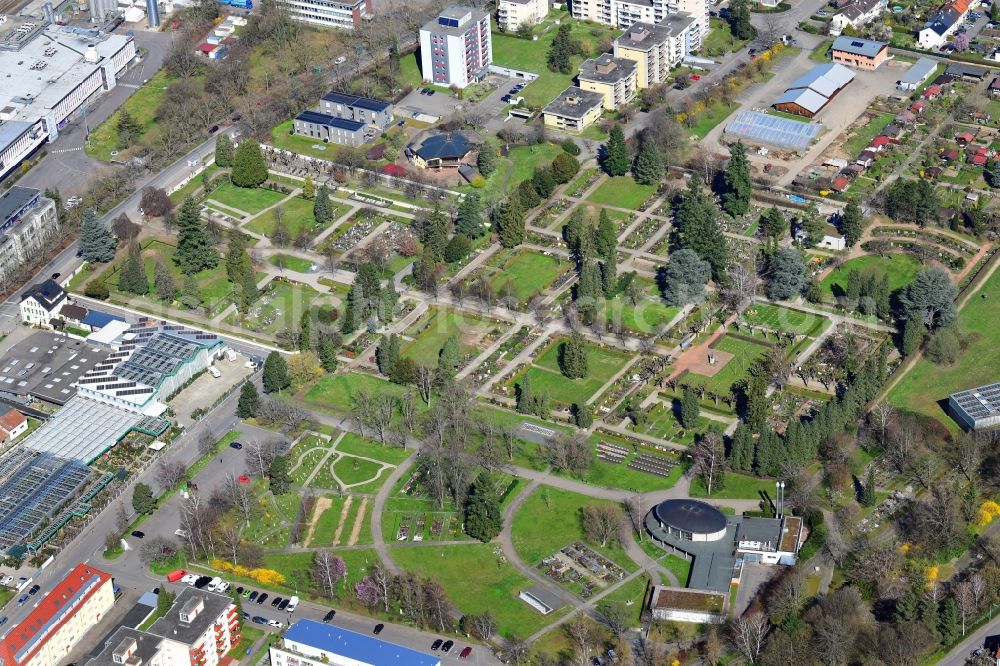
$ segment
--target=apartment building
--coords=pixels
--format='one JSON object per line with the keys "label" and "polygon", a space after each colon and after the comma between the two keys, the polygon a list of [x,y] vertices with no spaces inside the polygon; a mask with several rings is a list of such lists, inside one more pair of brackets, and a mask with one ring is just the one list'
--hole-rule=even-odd
{"label": "apartment building", "polygon": [[637,22],[628,27],[623,34],[615,40],[613,54],[615,58],[631,60],[636,63],[636,73],[637,85],[639,89],[650,87],[667,81],[670,69],[682,61],[691,51],[692,33],[697,33],[697,22],[689,15],[681,13],[669,16],[659,24],[644,22]]}
{"label": "apartment building", "polygon": [[352,30],[360,26],[363,21],[374,16],[372,0],[346,0],[342,1],[324,0],[281,0],[281,4],[287,9],[291,18],[303,22],[328,27]]}
{"label": "apartment building", "polygon": [[360,122],[371,126],[380,133],[388,129],[393,120],[393,105],[389,102],[381,100],[350,95],[331,91],[321,98],[319,111],[336,117]]}
{"label": "apartment building", "polygon": [[42,196],[41,190],[15,186],[0,195],[0,282],[13,277],[24,264],[39,253],[45,244],[58,230],[58,222],[55,201]]}
{"label": "apartment building", "polygon": [[583,89],[575,86],[570,86],[560,94],[549,104],[542,111],[544,125],[551,128],[580,132],[587,128],[601,117],[604,106],[604,94]]}
{"label": "apartment building", "polygon": [[580,66],[578,77],[580,89],[601,93],[604,109],[612,111],[618,109],[632,102],[637,94],[637,64],[632,60],[621,58],[605,53],[597,58],[586,60]]}
{"label": "apartment building", "polygon": [[179,594],[170,611],[154,623],[146,632],[163,638],[160,648],[164,656],[164,663],[173,666],[216,666],[221,660],[240,640],[240,615],[231,597],[188,587]]}
{"label": "apartment building", "polygon": [[689,52],[699,49],[709,29],[709,0],[581,0],[571,4],[572,16],[579,20],[587,20],[617,27],[623,29],[637,22],[659,24],[674,16],[685,14],[694,19],[694,25],[689,27],[687,35]]}
{"label": "apartment building", "polygon": [[484,11],[459,5],[451,5],[444,8],[436,19],[425,24],[420,31],[421,64],[423,80],[442,86],[464,88],[485,78],[492,60],[492,46],[490,22],[490,15]]}
{"label": "apartment building", "polygon": [[43,597],[35,608],[19,623],[6,627],[6,632],[0,632],[0,663],[4,666],[57,666],[82,638],[102,620],[114,604],[113,580],[110,575],[82,562],[76,566]]}
{"label": "apartment building", "polygon": [[517,30],[523,25],[534,26],[543,20],[548,14],[549,9],[548,0],[499,0],[497,6],[497,22],[500,29],[506,32],[512,32]]}

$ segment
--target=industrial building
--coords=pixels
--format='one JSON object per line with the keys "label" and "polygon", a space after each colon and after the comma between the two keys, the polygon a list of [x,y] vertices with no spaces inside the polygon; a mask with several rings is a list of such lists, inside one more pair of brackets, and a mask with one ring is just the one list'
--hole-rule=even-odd
{"label": "industrial building", "polygon": [[581,0],[570,4],[572,15],[574,19],[592,21],[624,29],[637,22],[659,24],[676,15],[686,15],[694,19],[694,24],[689,31],[688,42],[690,52],[700,48],[710,29],[709,24],[710,0]]}
{"label": "industrial building", "polygon": [[470,7],[455,5],[450,5],[441,10],[437,18],[425,24],[420,30],[421,69],[424,81],[447,87],[464,88],[485,78],[493,61],[490,16],[487,12]]}
{"label": "industrial building", "polygon": [[531,26],[536,25],[546,17],[549,11],[548,0],[499,0],[497,4],[497,22],[500,29],[506,32],[516,31],[523,25]]}
{"label": "industrial building", "polygon": [[372,0],[344,0],[340,1],[322,0],[280,0],[281,4],[286,8],[291,18],[295,20],[325,27],[353,30],[374,15]]}
{"label": "industrial building", "polygon": [[570,86],[560,94],[542,110],[544,126],[578,132],[582,131],[599,119],[603,113],[604,103],[604,94],[597,92],[584,90],[576,86]]}
{"label": "industrial building", "polygon": [[4,95],[0,97],[0,178],[7,175],[46,141],[54,141],[65,124],[75,119],[94,97],[116,86],[118,78],[136,56],[135,44],[131,35],[104,35],[101,31],[9,20],[0,25],[0,70],[3,74]]}
{"label": "industrial building", "polygon": [[579,88],[600,93],[603,97],[603,105],[605,110],[613,111],[632,102],[635,98],[637,91],[637,63],[629,59],[615,57],[607,52],[597,58],[585,60],[580,66],[578,76]]}
{"label": "industrial building", "polygon": [[975,431],[991,428],[1000,425],[1000,382],[951,394],[948,401],[949,411],[954,419],[966,430]]}
{"label": "industrial building", "polygon": [[76,382],[89,372],[105,363],[110,355],[108,350],[60,334],[39,331],[34,333],[12,347],[0,360],[0,399],[17,402],[35,399],[59,406],[64,405],[77,394]]}
{"label": "industrial building", "polygon": [[897,89],[903,91],[914,91],[927,80],[936,70],[937,66],[937,62],[929,58],[921,57],[917,62],[912,65],[897,83]]}
{"label": "industrial building", "polygon": [[841,36],[834,40],[831,50],[832,60],[837,63],[862,69],[869,70],[877,69],[888,57],[888,43],[846,36]]}
{"label": "industrial building", "polygon": [[669,16],[658,24],[638,22],[628,27],[622,35],[614,40],[613,55],[618,58],[631,60],[637,64],[636,81],[638,89],[647,88],[668,81],[670,69],[679,64],[690,54],[697,34],[697,23],[691,15],[680,13]]}
{"label": "industrial building", "polygon": [[381,640],[376,637],[358,633],[312,620],[304,619],[296,622],[287,630],[282,638],[270,648],[271,666],[384,666],[441,666],[439,657]]}
{"label": "industrial building", "polygon": [[33,258],[40,252],[44,245],[58,230],[58,222],[55,201],[42,196],[41,190],[15,186],[0,195],[0,283],[13,279],[17,272],[29,259]]}
{"label": "industrial building", "polygon": [[855,75],[852,71],[837,62],[817,66],[791,84],[786,90],[771,106],[781,111],[811,118],[817,114],[845,87],[854,79]]}
{"label": "industrial building", "polygon": [[19,623],[0,629],[0,664],[7,666],[55,666],[65,659],[67,655],[107,614],[114,604],[113,580],[110,575],[87,564],[82,563],[77,565],[42,598],[34,609]]}

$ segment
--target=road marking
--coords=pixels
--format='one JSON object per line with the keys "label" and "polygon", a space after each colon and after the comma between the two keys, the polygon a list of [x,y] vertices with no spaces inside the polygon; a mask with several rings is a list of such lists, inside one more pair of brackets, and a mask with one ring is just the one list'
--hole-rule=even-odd
{"label": "road marking", "polygon": [[121,83],[117,86],[126,88],[137,89],[141,87],[141,86],[137,84],[125,84]]}
{"label": "road marking", "polygon": [[82,146],[81,147],[61,149],[57,150],[49,151],[52,153],[67,153],[79,151],[83,150]]}

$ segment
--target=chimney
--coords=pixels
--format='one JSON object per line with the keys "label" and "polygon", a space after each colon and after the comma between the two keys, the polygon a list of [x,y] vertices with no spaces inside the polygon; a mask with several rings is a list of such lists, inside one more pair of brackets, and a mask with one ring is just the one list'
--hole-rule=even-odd
{"label": "chimney", "polygon": [[608,61],[606,62],[601,62],[597,64],[596,69],[597,73],[606,74],[611,72],[615,69],[616,65],[613,61]]}
{"label": "chimney", "polygon": [[631,40],[636,41],[642,41],[647,37],[649,33],[644,29],[636,29],[631,32],[630,36]]}

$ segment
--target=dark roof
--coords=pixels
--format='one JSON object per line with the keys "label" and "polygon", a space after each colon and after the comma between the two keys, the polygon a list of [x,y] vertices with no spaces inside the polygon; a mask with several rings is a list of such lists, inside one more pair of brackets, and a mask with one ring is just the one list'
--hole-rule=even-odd
{"label": "dark roof", "polygon": [[15,186],[0,195],[0,225],[19,212],[35,198],[41,193],[37,189]]}
{"label": "dark roof", "polygon": [[81,323],[95,328],[102,328],[109,323],[113,321],[125,321],[124,318],[104,312],[93,310],[89,310],[86,315],[81,321]]}
{"label": "dark roof", "polygon": [[51,278],[42,283],[35,284],[22,294],[20,301],[32,298],[39,302],[47,310],[52,310],[67,294],[60,285]]}
{"label": "dark roof", "polygon": [[125,653],[129,647],[133,648],[131,654],[140,659],[138,663],[147,664],[159,653],[161,644],[164,638],[125,626],[121,626],[109,636],[101,651],[93,655],[89,661],[83,663],[87,666],[120,666],[122,661],[116,661],[115,656],[116,652]]}
{"label": "dark roof", "polygon": [[967,77],[982,80],[988,73],[987,69],[964,64],[957,63],[947,66],[946,74],[957,77]]}
{"label": "dark roof", "polygon": [[378,112],[384,111],[390,107],[390,103],[385,101],[362,97],[355,96],[331,91],[323,96],[322,100],[327,101]]}
{"label": "dark roof", "polygon": [[[181,591],[170,610],[150,626],[148,631],[153,634],[164,636],[189,645],[203,634],[233,602],[230,596],[193,588],[188,588]],[[204,604],[203,610],[196,616],[192,622],[181,622],[180,617],[180,612],[199,600]]]}
{"label": "dark roof", "polygon": [[433,159],[461,159],[473,149],[473,145],[461,132],[434,133],[426,137],[418,144],[412,147],[412,151],[426,161]]}
{"label": "dark roof", "polygon": [[365,127],[365,123],[358,121],[340,118],[329,114],[313,111],[305,111],[296,116],[295,120],[320,125],[342,129],[353,132],[359,131]]}
{"label": "dark roof", "polygon": [[737,532],[737,540],[744,541],[773,542],[776,546],[782,533],[780,520],[770,518],[756,517],[744,517],[740,523]]}
{"label": "dark roof", "polygon": [[710,534],[718,532],[726,528],[727,521],[725,515],[714,507],[702,501],[691,499],[669,499],[654,507],[653,511],[660,522],[684,531],[702,534]]}
{"label": "dark roof", "polygon": [[875,57],[883,50],[887,48],[887,44],[884,42],[869,40],[853,37],[841,36],[834,41],[832,47],[833,51],[839,51],[871,58]]}
{"label": "dark roof", "polygon": [[86,316],[87,310],[80,306],[73,304],[66,304],[60,309],[60,313],[64,319],[69,319],[79,321]]}

